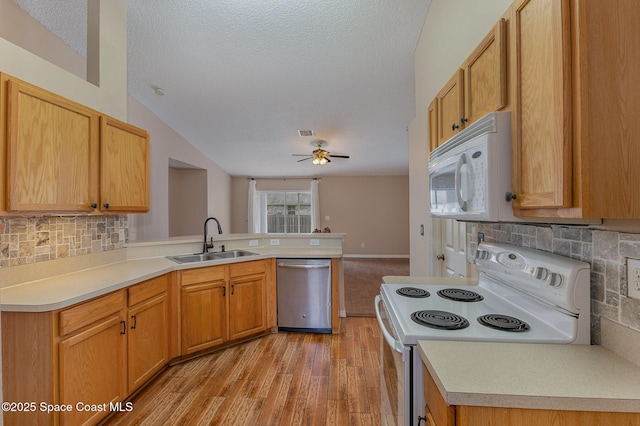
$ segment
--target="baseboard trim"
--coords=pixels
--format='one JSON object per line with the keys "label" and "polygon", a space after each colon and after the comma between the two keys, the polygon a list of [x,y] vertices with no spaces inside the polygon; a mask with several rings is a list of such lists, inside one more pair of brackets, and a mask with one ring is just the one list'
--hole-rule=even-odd
{"label": "baseboard trim", "polygon": [[369,258],[373,259],[378,258],[385,258],[404,259],[408,259],[411,257],[407,254],[408,255],[394,255],[374,254],[343,254],[343,258]]}

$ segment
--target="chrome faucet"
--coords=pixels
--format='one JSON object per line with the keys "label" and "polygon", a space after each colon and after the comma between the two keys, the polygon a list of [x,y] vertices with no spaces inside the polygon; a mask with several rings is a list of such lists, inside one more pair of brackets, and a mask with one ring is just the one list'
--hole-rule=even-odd
{"label": "chrome faucet", "polygon": [[208,223],[210,220],[214,220],[217,224],[218,232],[218,234],[223,234],[222,229],[220,224],[218,220],[214,217],[210,217],[205,220],[204,225],[204,230],[203,249],[203,253],[207,253],[210,248],[211,250],[214,246],[213,241],[213,237],[211,237],[211,242],[207,244],[207,227]]}

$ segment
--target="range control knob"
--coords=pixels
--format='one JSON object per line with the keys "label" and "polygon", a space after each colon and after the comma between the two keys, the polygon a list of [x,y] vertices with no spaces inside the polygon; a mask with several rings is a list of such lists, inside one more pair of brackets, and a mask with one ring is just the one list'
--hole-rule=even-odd
{"label": "range control knob", "polygon": [[541,280],[546,280],[548,277],[550,273],[548,269],[543,267],[536,267],[534,270],[533,275],[536,279]]}
{"label": "range control knob", "polygon": [[550,285],[556,288],[558,288],[562,286],[563,282],[563,278],[561,274],[556,273],[552,273],[550,277],[549,284]]}

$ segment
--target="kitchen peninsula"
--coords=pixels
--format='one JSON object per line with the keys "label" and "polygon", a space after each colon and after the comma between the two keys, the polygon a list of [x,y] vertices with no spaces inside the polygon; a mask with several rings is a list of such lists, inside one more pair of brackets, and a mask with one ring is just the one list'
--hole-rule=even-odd
{"label": "kitchen peninsula", "polygon": [[[36,401],[62,405],[73,404],[117,404],[125,400],[170,363],[277,331],[275,259],[281,257],[332,259],[332,331],[338,332],[338,307],[341,303],[342,247],[343,234],[275,235],[231,234],[214,237],[214,251],[246,250],[256,254],[237,258],[179,264],[166,257],[199,252],[202,248],[201,237],[130,243],[124,249],[0,270],[3,349],[3,395],[5,401]],[[108,413],[77,411],[48,413],[39,410],[31,413],[5,413],[5,421],[28,424],[37,417],[46,423],[58,421],[63,424],[97,421]]]}

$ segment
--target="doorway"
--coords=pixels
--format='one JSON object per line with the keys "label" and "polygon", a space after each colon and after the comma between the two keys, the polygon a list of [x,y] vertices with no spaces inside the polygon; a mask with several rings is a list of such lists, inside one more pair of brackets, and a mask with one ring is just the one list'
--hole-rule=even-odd
{"label": "doorway", "polygon": [[207,189],[207,170],[172,159],[169,159],[169,237],[201,235],[203,222],[207,215],[208,208]]}

